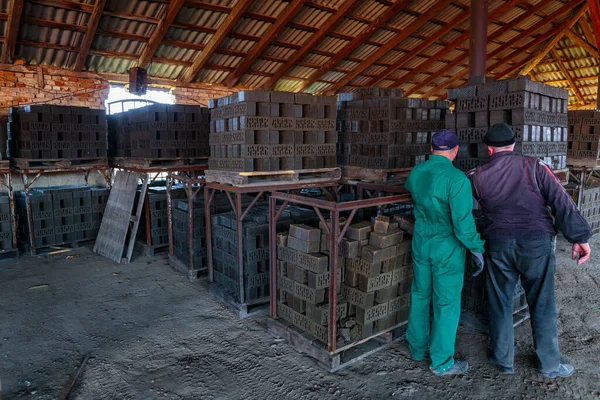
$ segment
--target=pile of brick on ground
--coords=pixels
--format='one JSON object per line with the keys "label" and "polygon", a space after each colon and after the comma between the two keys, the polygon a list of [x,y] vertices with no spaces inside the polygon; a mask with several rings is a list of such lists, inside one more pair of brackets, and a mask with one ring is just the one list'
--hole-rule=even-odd
{"label": "pile of brick on ground", "polygon": [[[397,325],[407,320],[412,278],[411,251],[411,238],[398,228],[398,224],[390,221],[388,217],[380,216],[373,222],[365,221],[350,225],[340,247],[337,288],[337,316],[343,330],[348,332],[344,340],[356,341]],[[329,238],[322,229],[301,225],[290,225],[289,233],[278,235],[277,281],[278,285],[277,303],[278,315],[298,327],[310,333],[323,343],[327,343],[329,316]],[[347,221],[340,221],[341,230]]]}
{"label": "pile of brick on ground", "polygon": [[461,146],[455,164],[460,169],[466,171],[485,163],[488,157],[487,148],[482,139],[490,126],[499,123],[506,123],[512,127],[517,137],[516,151],[524,155],[534,156],[543,160],[554,169],[566,168],[567,144],[567,113],[568,91],[533,81],[526,77],[514,79],[495,81],[488,80],[485,84],[473,85],[448,90],[448,99],[455,102],[455,112],[446,116],[446,127],[457,132]]}
{"label": "pile of brick on ground", "polygon": [[83,107],[76,107],[45,105],[33,105],[20,108],[13,108],[9,109],[8,139],[9,157],[35,160],[44,159],[48,160],[98,158],[103,158],[107,156],[107,125],[106,114],[104,110],[96,110]]}
{"label": "pile of brick on ground", "polygon": [[168,158],[200,158],[209,156],[209,116],[208,109],[200,106],[187,106],[156,104],[109,116],[108,121],[109,157],[125,157],[163,159]]}
{"label": "pile of brick on ground", "polygon": [[12,250],[12,241],[13,237],[9,198],[6,194],[0,194],[0,251]]}
{"label": "pile of brick on ground", "polygon": [[72,243],[96,238],[109,195],[109,189],[86,187],[57,187],[55,188],[37,188],[30,191],[34,237],[34,243],[29,243],[28,220],[26,209],[26,203],[25,192],[17,192],[17,214],[19,218],[19,235],[30,245],[35,248],[39,248],[52,245]]}
{"label": "pile of brick on ground", "polygon": [[449,104],[444,101],[430,101],[426,99],[404,98],[402,89],[382,89],[375,87],[357,89],[355,92],[338,94],[338,113],[337,117],[338,143],[338,164],[368,168],[380,168],[385,169],[410,167],[420,164],[428,158],[432,133],[443,128]]}
{"label": "pile of brick on ground", "polygon": [[599,149],[600,137],[600,112],[587,110],[568,111],[568,141],[567,164],[570,166],[580,166],[593,167],[598,165],[598,160],[600,157]]}
{"label": "pile of brick on ground", "polygon": [[214,100],[209,103],[211,110],[210,150],[209,169],[217,171],[234,171],[238,172],[294,170],[336,167],[336,140],[337,134],[335,130],[336,108],[335,97],[319,96],[297,93],[262,91],[242,91],[226,97]]}

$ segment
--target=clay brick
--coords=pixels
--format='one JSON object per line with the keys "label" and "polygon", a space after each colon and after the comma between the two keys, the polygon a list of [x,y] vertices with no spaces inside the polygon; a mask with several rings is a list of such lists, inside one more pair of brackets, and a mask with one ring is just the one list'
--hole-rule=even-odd
{"label": "clay brick", "polygon": [[346,236],[350,239],[357,240],[365,240],[369,239],[370,232],[373,230],[373,226],[369,221],[365,221],[350,225],[346,232]]}
{"label": "clay brick", "polygon": [[376,290],[388,287],[393,284],[392,283],[393,272],[388,272],[375,277],[370,278],[362,275],[359,278],[359,289],[365,292],[372,292]]}
{"label": "clay brick", "polygon": [[294,263],[299,266],[305,269],[315,273],[321,273],[326,271],[328,267],[328,257],[325,255],[317,253],[315,254],[310,254],[298,252]]}
{"label": "clay brick", "polygon": [[311,227],[307,225],[303,224],[290,224],[289,235],[296,238],[307,241],[318,241],[321,233],[319,229]]}
{"label": "clay brick", "polygon": [[[318,253],[320,250],[320,237],[317,241],[312,241],[302,240],[297,238],[290,235],[288,238],[288,247],[297,251],[305,253]],[[315,231],[320,232],[319,229]]]}
{"label": "clay brick", "polygon": [[372,232],[370,236],[370,245],[380,248],[383,248],[395,245],[400,243],[402,239],[403,235],[403,231],[398,229],[387,233],[382,233]]}
{"label": "clay brick", "polygon": [[376,321],[383,318],[387,316],[388,304],[384,303],[368,308],[357,307],[356,312],[356,319],[359,324],[364,324]]}

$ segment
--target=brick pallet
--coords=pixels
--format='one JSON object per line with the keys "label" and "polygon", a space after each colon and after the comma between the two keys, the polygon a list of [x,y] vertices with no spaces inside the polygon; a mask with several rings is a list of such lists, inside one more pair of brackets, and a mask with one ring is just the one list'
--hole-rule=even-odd
{"label": "brick pallet", "polygon": [[337,136],[335,129],[336,106],[334,97],[314,96],[307,94],[255,90],[257,91],[244,91],[222,98],[210,101],[208,106],[211,110],[209,171],[207,171],[207,178],[216,171],[227,172],[264,172],[310,170],[336,167],[335,157]]}
{"label": "brick pallet", "polygon": [[[338,139],[337,164],[363,168],[364,178],[360,174],[361,170],[344,169],[344,178],[372,180],[374,175],[369,170],[385,170],[409,168],[424,162],[428,158],[432,133],[443,128],[449,104],[443,101],[431,101],[424,99],[404,98],[401,89],[359,88],[356,92],[338,94],[338,114],[337,123]],[[386,182],[388,177],[376,178],[380,182]]]}
{"label": "brick pallet", "polygon": [[13,236],[12,219],[10,207],[9,196],[2,194],[4,195],[0,195],[0,253],[5,254],[12,253],[16,251],[13,247]]}
{"label": "brick pallet", "polygon": [[567,162],[568,166],[583,167],[588,167],[592,168],[600,165],[599,161],[600,157],[599,149],[600,137],[600,112],[596,111],[581,110],[579,111],[568,111],[568,139]]}
{"label": "brick pallet", "polygon": [[473,85],[448,90],[448,99],[455,102],[455,112],[446,116],[446,128],[456,130],[461,145],[455,164],[459,169],[466,171],[484,164],[488,158],[487,147],[483,142],[483,137],[491,125],[504,122],[512,126],[517,138],[515,150],[521,154],[540,158],[555,170],[566,168],[567,146],[567,113],[568,91],[533,81],[526,76],[514,79],[495,81],[488,80],[485,84]]}
{"label": "brick pallet", "polygon": [[583,190],[579,207],[582,214],[586,219],[594,232],[597,233],[600,231],[600,187],[589,187],[579,190]]}
{"label": "brick pallet", "polygon": [[[173,255],[174,259],[170,259],[170,264],[173,264],[183,271],[190,273],[190,243],[188,225],[188,204],[187,200],[175,200],[172,211],[173,229]],[[205,221],[205,213],[203,201],[195,201],[193,204],[193,238],[192,242],[193,250],[193,269],[194,279],[201,272],[206,271],[207,267],[206,257],[207,257]]]}
{"label": "brick pallet", "polygon": [[109,153],[110,158],[129,158],[171,160],[204,158],[209,156],[209,116],[208,109],[198,106],[188,106],[156,104],[109,116],[108,121]]}
{"label": "brick pallet", "polygon": [[13,108],[9,109],[8,140],[9,154],[11,158],[27,160],[43,160],[47,161],[60,160],[84,160],[105,159],[107,155],[107,123],[105,111],[79,107],[56,106],[50,105],[33,105],[20,108]]}
{"label": "brick pallet", "polygon": [[30,247],[37,249],[55,245],[74,244],[96,238],[110,190],[102,188],[78,187],[61,187],[59,188],[40,188],[32,189],[29,194],[31,203],[31,217],[33,224],[34,243],[30,243],[27,220],[26,193],[22,191],[17,193],[17,214],[22,222],[19,225],[20,229],[20,235]]}

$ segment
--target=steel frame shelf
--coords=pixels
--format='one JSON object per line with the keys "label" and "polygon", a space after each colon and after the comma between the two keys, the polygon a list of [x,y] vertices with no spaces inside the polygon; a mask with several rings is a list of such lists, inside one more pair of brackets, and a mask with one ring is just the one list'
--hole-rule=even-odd
{"label": "steel frame shelf", "polygon": [[17,236],[16,227],[15,200],[14,196],[14,192],[12,184],[12,175],[9,162],[8,160],[2,160],[0,163],[0,185],[4,186],[7,190],[8,195],[9,199],[9,207],[11,218],[12,246],[11,250],[6,249],[0,251],[0,254],[7,254],[13,252],[15,253],[15,257],[18,256]]}

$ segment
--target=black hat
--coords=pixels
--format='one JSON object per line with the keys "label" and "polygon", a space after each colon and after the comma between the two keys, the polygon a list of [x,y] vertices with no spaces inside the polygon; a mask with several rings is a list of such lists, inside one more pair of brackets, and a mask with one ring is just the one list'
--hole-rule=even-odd
{"label": "black hat", "polygon": [[513,131],[510,126],[505,123],[499,123],[490,127],[487,132],[483,139],[484,143],[489,146],[496,147],[503,147],[511,145],[516,142],[515,135]]}

